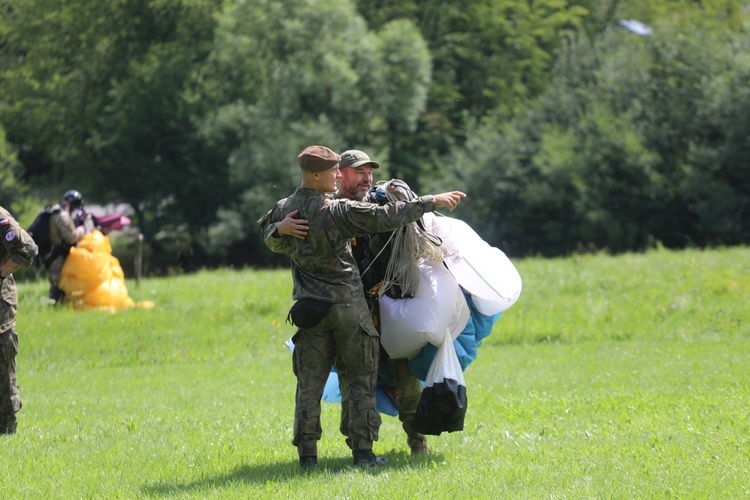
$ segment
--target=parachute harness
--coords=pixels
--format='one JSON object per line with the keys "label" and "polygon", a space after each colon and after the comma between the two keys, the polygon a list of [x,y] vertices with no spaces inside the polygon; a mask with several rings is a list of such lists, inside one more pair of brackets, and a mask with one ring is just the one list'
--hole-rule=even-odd
{"label": "parachute harness", "polygon": [[[395,285],[399,285],[403,291],[404,296],[408,293],[415,295],[419,281],[419,273],[416,262],[421,259],[434,259],[442,262],[441,242],[439,238],[427,232],[421,219],[393,231],[387,242],[378,253],[365,271],[365,274],[387,247],[391,244],[392,250],[380,288],[376,292],[380,297]],[[405,201],[411,201],[417,197],[405,182],[397,179],[392,179],[388,181],[382,181],[377,184],[378,190],[382,190],[388,202]]]}

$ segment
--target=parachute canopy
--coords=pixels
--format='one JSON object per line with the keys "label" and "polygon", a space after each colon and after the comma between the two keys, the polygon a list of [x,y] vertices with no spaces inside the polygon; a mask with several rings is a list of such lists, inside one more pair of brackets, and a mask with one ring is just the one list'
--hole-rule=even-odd
{"label": "parachute canopy", "polygon": [[131,225],[131,220],[127,217],[119,213],[114,213],[101,216],[96,216],[96,220],[103,234],[106,235],[115,230],[122,230],[126,226]]}
{"label": "parachute canopy", "polygon": [[[99,231],[93,231],[83,237],[76,247],[71,248],[63,266],[59,280],[59,287],[66,293],[66,301],[77,307],[94,307],[118,309],[125,307],[132,307],[136,305],[129,296],[125,283],[124,274],[118,259],[113,256],[109,238]],[[144,308],[152,307],[153,303],[145,302],[137,305]]]}
{"label": "parachute canopy", "polygon": [[439,347],[447,331],[454,340],[465,329],[470,317],[470,310],[457,281],[440,261],[424,259],[419,261],[417,265],[419,277],[418,286],[414,297],[396,299],[384,295],[380,297],[381,344],[391,358],[409,358],[415,356],[428,342]]}
{"label": "parachute canopy", "polygon": [[466,223],[458,219],[446,217],[438,217],[433,214],[425,214],[424,219],[427,231],[441,238],[443,243],[444,262],[458,282],[471,296],[480,313],[491,316],[509,309],[518,299],[522,289],[522,281],[518,272],[505,254],[499,249],[488,244]]}

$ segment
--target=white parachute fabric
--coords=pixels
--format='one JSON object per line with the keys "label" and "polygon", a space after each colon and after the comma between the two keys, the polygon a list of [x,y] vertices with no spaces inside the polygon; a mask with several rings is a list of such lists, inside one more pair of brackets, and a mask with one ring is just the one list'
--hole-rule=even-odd
{"label": "white parachute fabric", "polygon": [[384,295],[380,298],[381,344],[391,358],[409,358],[417,355],[428,342],[439,347],[447,331],[454,341],[464,329],[470,318],[470,309],[456,279],[445,267],[442,262],[433,260],[420,260],[417,265],[419,277],[419,283],[414,297],[395,299]]}
{"label": "white parachute fabric", "polygon": [[427,231],[441,238],[444,261],[448,268],[461,286],[470,294],[479,312],[490,316],[504,311],[511,307],[518,299],[522,290],[522,280],[515,267],[501,250],[488,244],[467,224],[461,220],[447,217],[438,217],[433,214],[425,214],[424,220]]}

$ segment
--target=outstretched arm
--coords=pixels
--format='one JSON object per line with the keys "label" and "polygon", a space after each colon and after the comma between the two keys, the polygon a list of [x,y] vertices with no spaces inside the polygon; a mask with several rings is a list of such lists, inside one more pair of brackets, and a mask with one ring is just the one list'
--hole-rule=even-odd
{"label": "outstretched arm", "polygon": [[436,208],[448,207],[452,212],[460,202],[461,198],[466,197],[466,194],[460,191],[452,191],[448,192],[432,195],[435,203]]}

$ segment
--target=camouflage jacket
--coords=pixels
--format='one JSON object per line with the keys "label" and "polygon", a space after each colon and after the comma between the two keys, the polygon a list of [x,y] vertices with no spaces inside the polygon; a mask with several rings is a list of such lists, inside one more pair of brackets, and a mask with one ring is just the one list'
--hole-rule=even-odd
{"label": "camouflage jacket", "polygon": [[[37,247],[33,240],[11,215],[8,211],[0,206],[0,265],[11,259],[18,264],[24,267],[30,266],[38,251]],[[15,282],[11,272],[0,285],[4,307],[0,307],[0,334],[14,327],[17,308],[17,296]]]}
{"label": "camouflage jacket", "polygon": [[50,243],[54,246],[63,244],[69,246],[74,246],[79,239],[75,233],[75,224],[73,219],[69,212],[58,204],[53,207],[54,212],[50,219]]}
{"label": "camouflage jacket", "polygon": [[[364,291],[366,292],[370,290],[382,281],[383,276],[374,274],[375,269],[372,265],[375,254],[372,253],[370,247],[371,235],[366,235],[351,239],[351,249],[353,258],[357,264]],[[333,199],[339,199],[344,200],[349,199],[340,190],[330,196]],[[355,201],[377,203],[374,197],[368,193],[364,198]],[[392,234],[390,231],[385,234]]]}
{"label": "camouflage jacket", "polygon": [[[292,271],[294,283],[293,296],[295,300],[310,298],[329,303],[352,302],[363,293],[359,271],[351,252],[351,239],[371,234],[394,230],[418,219],[425,213],[434,211],[435,205],[431,196],[420,197],[408,202],[389,203],[381,206],[369,203],[329,199],[320,191],[299,187],[292,196],[281,200],[257,222],[263,231],[266,244],[272,251],[289,255],[292,259]],[[280,238],[276,232],[277,223],[293,210],[299,210],[298,217],[309,220],[309,230],[306,238],[302,239],[286,236]]]}

